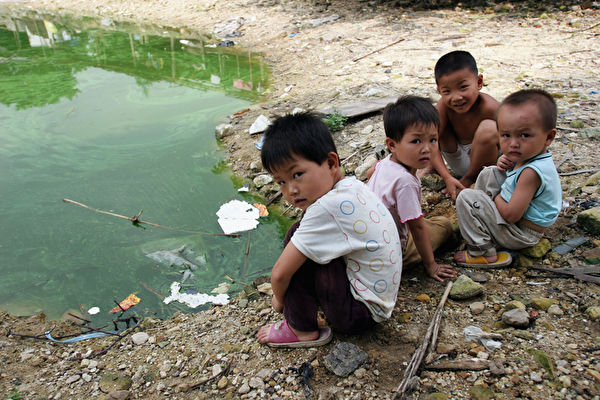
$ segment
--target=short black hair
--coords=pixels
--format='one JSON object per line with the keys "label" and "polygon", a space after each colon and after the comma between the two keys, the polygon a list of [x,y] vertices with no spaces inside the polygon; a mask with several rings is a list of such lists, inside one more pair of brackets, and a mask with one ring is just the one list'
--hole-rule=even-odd
{"label": "short black hair", "polygon": [[456,50],[443,55],[436,63],[434,68],[434,72],[436,83],[443,76],[465,68],[472,72],[476,77],[478,74],[478,70],[476,62],[473,56],[468,51]]}
{"label": "short black hair", "polygon": [[384,109],[383,116],[384,128],[386,136],[398,142],[403,136],[407,128],[414,125],[428,125],[432,124],[439,128],[440,122],[439,114],[437,110],[429,99],[412,95],[401,96],[395,103],[389,103]]}
{"label": "short black hair", "polygon": [[261,160],[264,168],[271,172],[284,162],[293,159],[295,155],[320,164],[326,161],[330,152],[337,152],[332,136],[326,124],[317,115],[307,112],[291,114],[279,117],[268,127],[264,134],[264,141],[261,151]]}
{"label": "short black hair", "polygon": [[513,93],[506,97],[501,103],[497,112],[498,113],[501,107],[505,105],[518,106],[528,102],[531,102],[536,104],[539,110],[542,122],[542,126],[545,131],[548,131],[556,128],[557,114],[557,107],[554,98],[547,92],[541,89],[525,89]]}

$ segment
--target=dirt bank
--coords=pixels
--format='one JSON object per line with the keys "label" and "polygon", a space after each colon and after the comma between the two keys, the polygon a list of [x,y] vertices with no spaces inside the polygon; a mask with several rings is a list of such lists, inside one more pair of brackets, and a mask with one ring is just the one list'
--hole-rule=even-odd
{"label": "dirt bank", "polygon": [[[233,19],[239,21],[241,36],[231,38],[239,45],[263,52],[273,71],[272,83],[263,102],[228,120],[234,132],[223,139],[234,171],[249,181],[262,173],[255,143],[260,137],[248,135],[248,128],[261,113],[267,116],[289,112],[298,107],[308,110],[355,101],[412,93],[437,98],[431,68],[441,54],[454,49],[467,49],[475,56],[484,75],[486,92],[499,99],[519,88],[540,86],[555,94],[560,109],[559,133],[551,149],[562,173],[597,168],[597,141],[584,137],[599,125],[600,73],[599,10],[577,8],[556,12],[526,11],[508,5],[482,10],[444,10],[413,12],[377,2],[347,1],[259,1],[255,0],[205,1],[161,0],[102,1],[86,0],[42,0],[16,3],[14,7],[157,24],[187,31],[212,32],[217,25]],[[175,316],[167,321],[145,321],[140,329],[149,335],[133,342],[130,334],[103,354],[114,339],[102,338],[65,345],[13,336],[0,338],[0,395],[31,399],[112,398],[306,398],[306,386],[294,370],[307,361],[315,375],[309,378],[311,398],[390,399],[414,351],[422,339],[445,287],[416,271],[404,273],[399,302],[391,319],[363,337],[336,336],[330,345],[312,350],[272,350],[256,343],[256,331],[264,323],[277,320],[265,294],[247,293],[235,299],[230,305],[195,314]],[[573,218],[598,199],[598,184],[584,185],[591,173],[562,176],[565,207],[558,223],[545,234],[552,247],[583,234],[589,241],[563,256],[551,251],[540,258],[520,258],[515,268],[485,272],[484,294],[468,300],[448,300],[442,320],[438,352],[450,359],[489,358],[496,366],[482,370],[424,371],[414,398],[427,398],[433,393],[444,393],[434,398],[597,399],[600,392],[600,325],[586,314],[588,307],[600,305],[600,285],[541,273],[525,266],[568,267],[581,265],[584,252],[599,248],[598,237],[585,233]],[[347,173],[361,172],[384,141],[380,114],[353,120],[334,136]],[[324,356],[343,341],[358,345],[369,357],[349,377],[338,377],[324,367]],[[58,323],[40,317],[18,318],[0,313],[1,330],[39,335]],[[514,299],[522,301],[533,320],[527,329],[508,328],[500,323],[499,311]],[[493,351],[465,339],[463,329],[471,324],[502,335],[501,347]],[[430,214],[453,214],[452,204],[431,188],[424,190],[425,207]],[[538,305],[535,298],[552,298],[559,310]],[[71,325],[60,323],[52,335],[77,331]],[[450,246],[439,256],[448,263],[456,246]],[[259,189],[266,197],[277,191],[272,184]],[[483,312],[472,311],[473,302],[483,303]]]}

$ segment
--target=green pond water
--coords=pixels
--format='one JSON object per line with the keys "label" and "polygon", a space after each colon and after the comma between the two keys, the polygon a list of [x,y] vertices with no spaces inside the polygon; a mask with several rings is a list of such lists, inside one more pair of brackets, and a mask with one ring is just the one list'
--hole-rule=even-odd
{"label": "green pond water", "polygon": [[105,215],[61,201],[65,197],[98,209],[132,217],[143,209],[141,219],[187,230],[222,233],[215,214],[222,204],[234,198],[252,203],[261,200],[236,191],[240,186],[224,164],[225,153],[215,139],[214,128],[227,115],[244,108],[258,99],[267,82],[267,72],[254,54],[236,49],[210,46],[203,38],[185,38],[178,33],[93,20],[75,21],[58,18],[0,16],[0,310],[23,316],[42,311],[51,319],[59,318],[68,310],[87,310],[95,305],[101,311],[93,316],[82,314],[95,321],[108,321],[115,317],[107,311],[134,291],[142,300],[134,309],[138,314],[166,317],[178,310],[194,311],[180,303],[164,304],[152,290],[167,297],[172,282],[182,282],[186,268],[171,266],[146,257],[151,252],[185,247],[184,256],[200,267],[183,284],[182,291],[207,293],[230,277],[235,281],[229,293],[234,294],[261,273],[268,272],[279,254],[286,222],[274,216],[261,218],[258,228],[250,232],[250,251],[247,257],[248,232],[237,238],[185,233],[146,226],[138,227],[125,220]]}

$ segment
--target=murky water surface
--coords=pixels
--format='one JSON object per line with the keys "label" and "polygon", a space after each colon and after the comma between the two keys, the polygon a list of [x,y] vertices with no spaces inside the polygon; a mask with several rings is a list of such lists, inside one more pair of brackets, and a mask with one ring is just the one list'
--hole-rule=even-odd
{"label": "murky water surface", "polygon": [[[134,291],[142,300],[134,309],[140,314],[164,317],[179,309],[191,311],[177,302],[166,306],[159,297],[169,294],[171,282],[182,282],[182,293],[208,293],[220,283],[234,281],[232,293],[272,265],[281,250],[280,242],[285,223],[272,216],[261,219],[258,228],[250,232],[250,250],[247,257],[248,233],[235,238],[186,233],[150,227],[140,228],[125,220],[101,214],[61,201],[65,197],[99,209],[131,217],[144,209],[140,219],[188,230],[221,233],[215,213],[224,202],[237,198],[252,203],[258,200],[238,192],[230,172],[224,166],[224,152],[215,140],[214,128],[228,114],[244,108],[259,97],[267,81],[267,72],[255,55],[238,49],[215,46],[207,39],[183,37],[179,34],[146,27],[121,26],[111,21],[75,21],[57,17],[0,16],[0,310],[23,315],[43,311],[51,318],[58,318],[68,310],[87,310],[96,305],[101,311],[91,319],[107,321],[114,316],[107,311]],[[149,258],[147,254],[175,249],[194,266],[176,266]]]}

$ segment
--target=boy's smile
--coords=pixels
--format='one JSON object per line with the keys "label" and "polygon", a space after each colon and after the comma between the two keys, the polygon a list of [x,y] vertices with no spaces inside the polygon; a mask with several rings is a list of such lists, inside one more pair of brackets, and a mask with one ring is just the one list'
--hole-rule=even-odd
{"label": "boy's smile", "polygon": [[477,76],[471,71],[467,67],[453,72],[443,75],[438,79],[437,86],[438,93],[441,95],[443,103],[450,109],[459,114],[463,114],[469,111],[479,98],[479,91],[483,85],[483,78],[481,74]]}
{"label": "boy's smile", "polygon": [[390,138],[386,138],[386,144],[391,153],[391,159],[394,161],[404,165],[408,169],[410,173],[414,175],[417,169],[422,169],[428,166],[433,152],[437,149],[438,130],[437,126],[433,124],[427,125],[418,124],[409,126],[400,140],[396,141]]}
{"label": "boy's smile", "polygon": [[553,140],[556,133],[555,129],[548,131],[544,130],[538,105],[530,101],[518,106],[506,105],[501,106],[499,110],[497,119],[500,138],[499,141],[501,150],[509,159],[515,163],[516,168],[520,167],[524,162],[536,156],[545,152]]}
{"label": "boy's smile", "polygon": [[280,186],[282,194],[287,201],[296,207],[306,210],[313,203],[332,189],[335,184],[342,178],[338,162],[337,154],[330,152],[327,160],[320,164],[293,154],[292,159],[283,161],[278,167],[272,170],[274,179]]}

